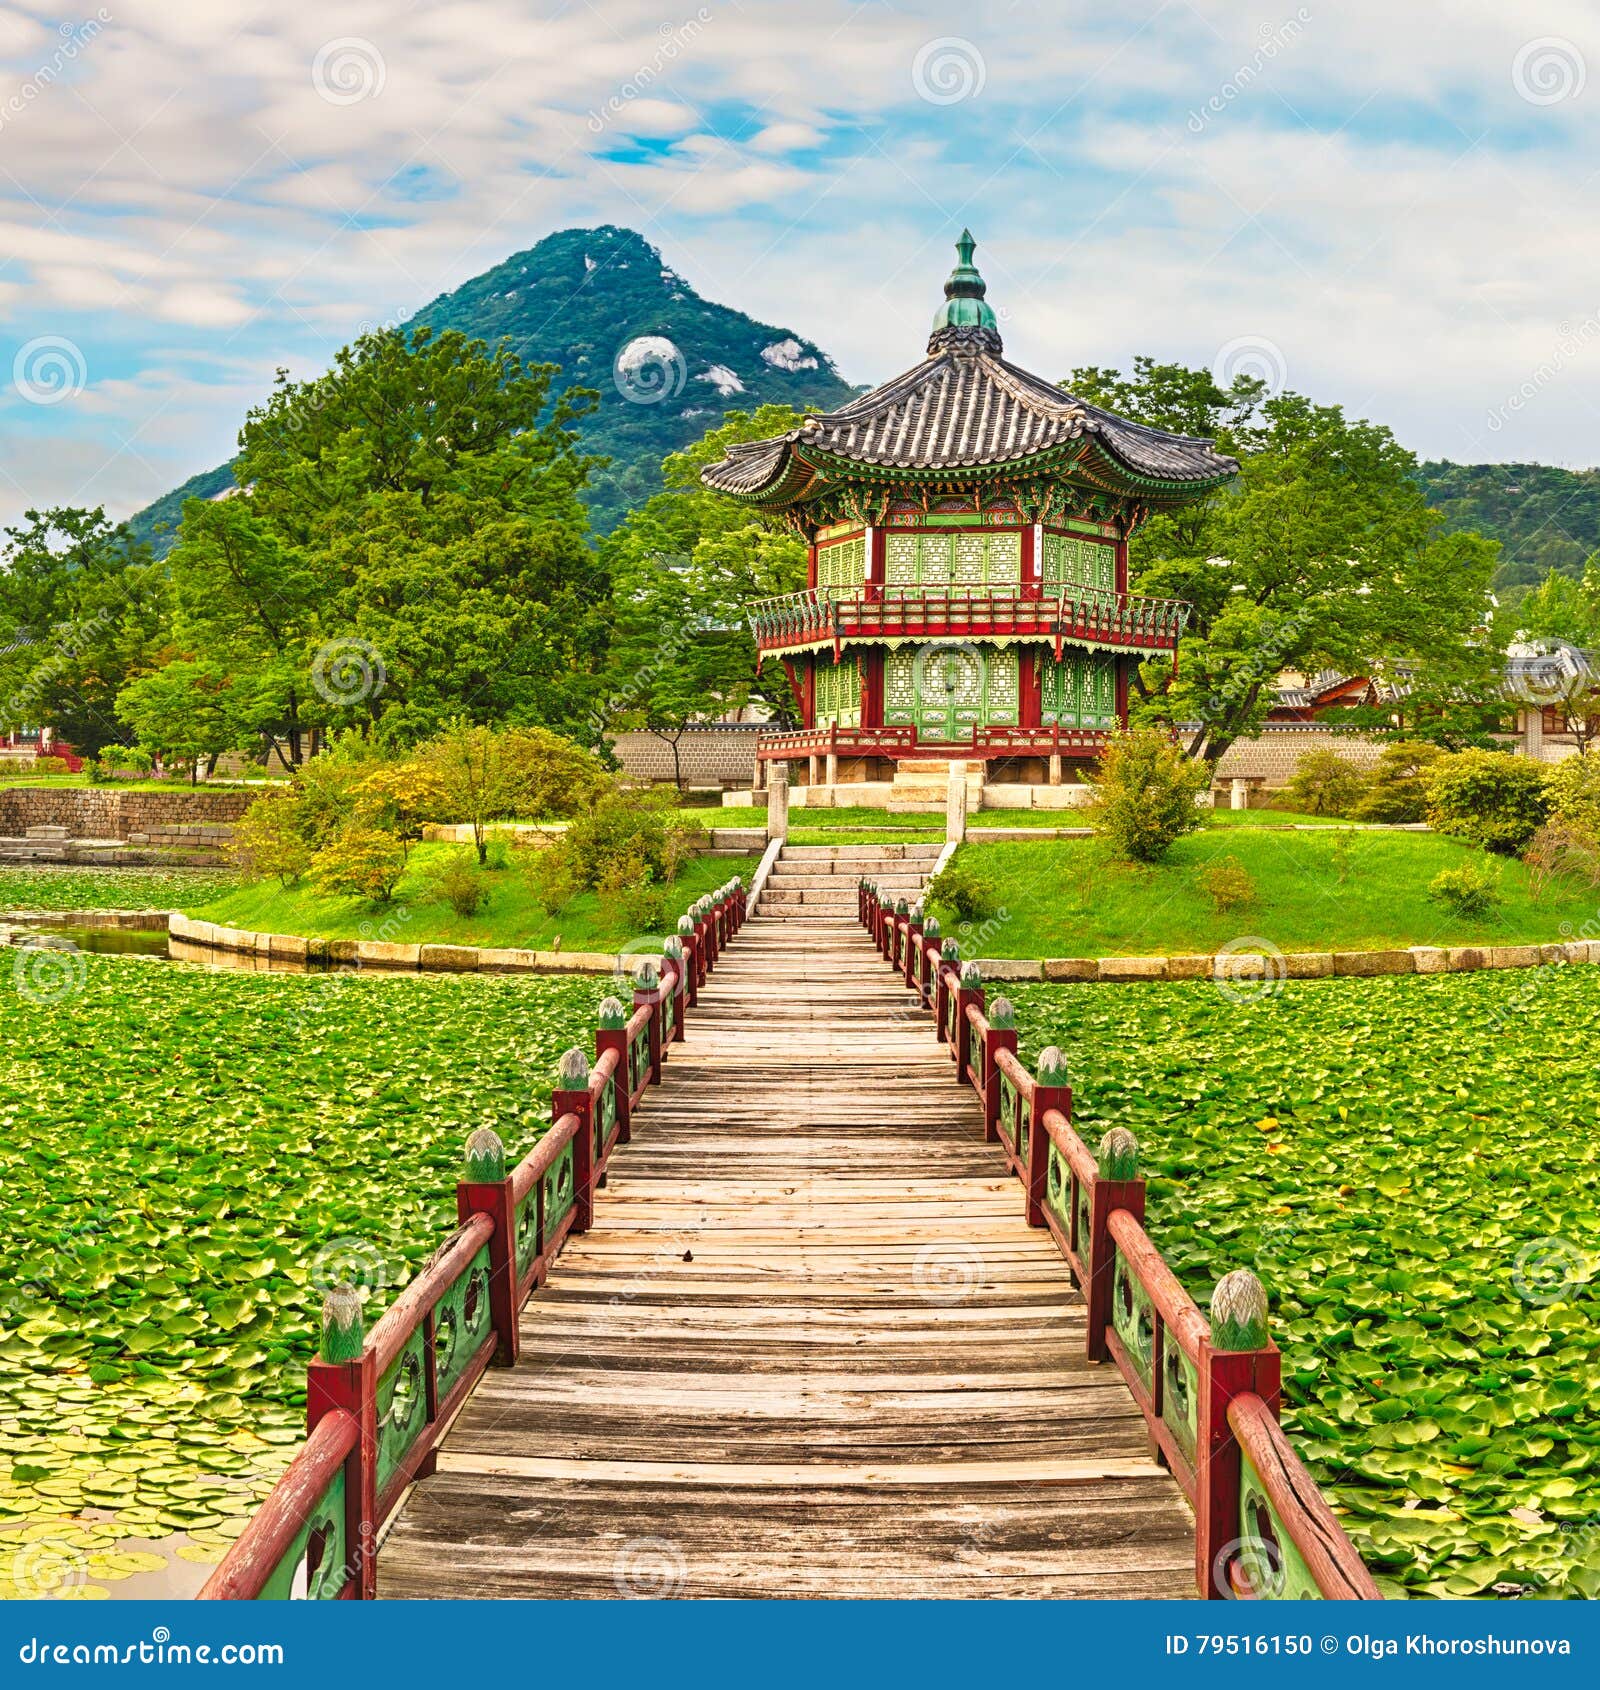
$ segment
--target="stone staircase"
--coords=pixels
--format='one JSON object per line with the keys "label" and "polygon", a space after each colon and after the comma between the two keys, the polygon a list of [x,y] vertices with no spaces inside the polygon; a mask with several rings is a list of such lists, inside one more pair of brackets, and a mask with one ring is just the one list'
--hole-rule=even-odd
{"label": "stone staircase", "polygon": [[[901,760],[897,765],[886,802],[887,809],[892,813],[945,814],[950,786],[951,764],[948,760]],[[981,809],[985,764],[980,761],[966,762],[967,809],[970,815]]]}
{"label": "stone staircase", "polygon": [[862,876],[874,880],[888,897],[912,900],[919,897],[942,849],[939,843],[797,846],[786,843],[772,867],[753,919],[855,922],[857,913],[857,885]]}

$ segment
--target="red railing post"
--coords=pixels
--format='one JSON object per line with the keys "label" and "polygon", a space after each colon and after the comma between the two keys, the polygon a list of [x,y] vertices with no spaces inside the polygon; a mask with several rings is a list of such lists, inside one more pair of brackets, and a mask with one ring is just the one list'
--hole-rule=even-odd
{"label": "red railing post", "polygon": [[957,1065],[957,1080],[966,1084],[973,1078],[968,1055],[970,1036],[968,1009],[975,1006],[982,1013],[986,1002],[986,994],[975,961],[962,964],[957,993],[957,1008],[954,1058]]}
{"label": "red railing post", "polygon": [[664,1050],[662,1033],[664,1016],[663,1002],[668,991],[661,977],[656,973],[653,959],[647,958],[641,962],[633,994],[633,1007],[635,1011],[643,1007],[649,1009],[648,1037],[650,1084],[659,1084],[661,1080]]}
{"label": "red railing post", "polygon": [[986,1011],[987,1028],[984,1034],[982,1059],[984,1064],[983,1083],[984,1135],[986,1143],[999,1140],[1000,1076],[996,1059],[999,1052],[1004,1049],[1015,1055],[1018,1044],[1014,1007],[1008,998],[1001,996]]}
{"label": "red railing post", "polygon": [[360,1291],[343,1284],[325,1293],[321,1353],[309,1363],[307,1373],[307,1434],[328,1414],[340,1408],[350,1413],[358,1425],[358,1439],[345,1464],[345,1542],[349,1562],[347,1572],[356,1599],[372,1600],[376,1593],[377,1497],[376,1354],[363,1338]]}
{"label": "red railing post", "polygon": [[627,1013],[619,998],[609,995],[599,1005],[598,1026],[595,1039],[597,1059],[608,1051],[615,1052],[617,1063],[613,1085],[619,1129],[619,1142],[625,1143],[631,1140],[631,1107],[626,1027]]}
{"label": "red railing post", "polygon": [[699,981],[698,942],[693,919],[687,914],[679,918],[677,925],[677,935],[683,947],[685,958],[685,984],[688,1004],[691,1008],[697,1006]]}
{"label": "red railing post", "polygon": [[1280,1410],[1281,1357],[1267,1334],[1265,1292],[1255,1274],[1240,1269],[1219,1280],[1211,1301],[1211,1331],[1200,1343],[1196,1462],[1196,1583],[1204,1596],[1216,1600],[1250,1593],[1233,1588],[1229,1575],[1240,1556],[1240,1448],[1228,1422],[1228,1405],[1236,1396],[1258,1395],[1275,1418]]}
{"label": "red railing post", "polygon": [[956,940],[947,938],[942,941],[941,954],[936,966],[933,1011],[934,1034],[941,1043],[947,1040],[946,1028],[951,998],[959,978],[959,948]]}
{"label": "red railing post", "polygon": [[917,984],[919,955],[923,925],[923,917],[919,906],[909,911],[906,918],[901,969],[904,983],[908,988]]}
{"label": "red railing post", "polygon": [[558,1121],[570,1113],[578,1118],[579,1126],[574,1141],[575,1209],[571,1231],[577,1234],[589,1230],[593,1220],[596,1164],[590,1090],[588,1086],[590,1070],[587,1054],[575,1045],[565,1052],[560,1062],[559,1083],[552,1096],[552,1121]]}
{"label": "red railing post", "polygon": [[464,1223],[477,1214],[487,1215],[494,1226],[489,1241],[489,1305],[497,1340],[495,1363],[501,1366],[514,1366],[520,1353],[515,1238],[515,1212],[503,1143],[493,1129],[479,1128],[466,1141],[464,1177],[457,1184],[458,1223]]}
{"label": "red railing post", "polygon": [[1145,1211],[1145,1183],[1138,1173],[1138,1146],[1133,1134],[1125,1129],[1113,1129],[1103,1137],[1097,1159],[1097,1173],[1089,1192],[1089,1282],[1086,1294],[1086,1357],[1094,1362],[1109,1359],[1105,1333],[1112,1324],[1116,1250],[1109,1230],[1111,1215],[1118,1210],[1126,1210],[1142,1225]]}
{"label": "red railing post", "polygon": [[920,949],[919,988],[923,1007],[933,1013],[938,984],[942,949],[939,923],[936,918],[928,917],[924,922]]}
{"label": "red railing post", "polygon": [[1072,1121],[1072,1093],[1063,1052],[1053,1045],[1040,1054],[1030,1109],[1025,1214],[1029,1227],[1045,1226],[1044,1208],[1047,1192],[1050,1140],[1044,1124],[1044,1115],[1051,1110],[1058,1111],[1070,1125]]}

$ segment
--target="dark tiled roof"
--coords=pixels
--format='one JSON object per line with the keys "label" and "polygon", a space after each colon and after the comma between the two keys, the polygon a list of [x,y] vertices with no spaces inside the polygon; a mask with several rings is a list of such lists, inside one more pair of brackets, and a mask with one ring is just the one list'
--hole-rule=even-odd
{"label": "dark tiled roof", "polygon": [[1112,456],[1137,475],[1167,481],[1213,482],[1237,471],[1237,462],[1216,452],[1211,441],[1171,434],[1118,417],[1018,368],[977,342],[946,345],[907,372],[834,412],[809,416],[799,428],[781,437],[731,448],[723,461],[702,471],[704,483],[717,490],[750,498],[780,481],[794,445],[808,446],[860,464],[913,470],[970,468],[1015,462],[1087,435],[1098,439]]}

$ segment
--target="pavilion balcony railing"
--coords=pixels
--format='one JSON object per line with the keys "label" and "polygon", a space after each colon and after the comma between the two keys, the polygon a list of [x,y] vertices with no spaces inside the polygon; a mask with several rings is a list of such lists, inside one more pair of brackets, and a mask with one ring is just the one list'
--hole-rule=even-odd
{"label": "pavilion balcony railing", "polygon": [[1076,726],[1066,723],[1033,727],[974,723],[963,738],[927,738],[911,725],[872,727],[828,725],[763,733],[757,745],[758,760],[770,761],[829,754],[850,757],[880,757],[896,759],[923,756],[985,761],[1016,757],[1058,755],[1069,758],[1099,757],[1112,729]]}
{"label": "pavilion balcony railing", "polygon": [[1174,651],[1191,609],[1184,601],[1150,598],[1074,584],[1044,587],[1037,584],[947,585],[931,588],[868,583],[860,587],[818,587],[758,602],[749,609],[749,623],[761,653],[832,644],[837,657],[848,640],[917,638],[932,639],[1000,635],[1050,640],[1059,658],[1064,645],[1078,643],[1150,653]]}

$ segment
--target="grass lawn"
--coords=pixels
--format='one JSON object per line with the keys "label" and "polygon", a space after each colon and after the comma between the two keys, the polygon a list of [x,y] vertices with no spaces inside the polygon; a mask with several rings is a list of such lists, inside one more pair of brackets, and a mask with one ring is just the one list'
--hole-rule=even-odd
{"label": "grass lawn", "polygon": [[[369,1325],[456,1224],[455,1189],[466,1134],[492,1124],[516,1158],[528,1152],[549,1123],[549,1088],[560,1052],[576,1041],[591,1049],[596,1010],[610,979],[425,975],[224,973],[162,962],[91,956],[76,984],[12,1013],[0,1079],[0,1177],[8,1205],[0,1252],[0,1418],[7,1458],[0,1466],[0,1597],[25,1593],[21,1533],[78,1551],[91,1596],[140,1571],[218,1560],[303,1438],[305,1363],[314,1350],[323,1288],[345,1276],[367,1289]],[[113,1549],[155,1543],[124,1559]],[[191,1590],[205,1568],[186,1569]]]}
{"label": "grass lawn", "polygon": [[1510,1585],[1568,1597],[1600,1595],[1600,1301],[1600,1080],[1594,1030],[1600,1023],[1600,967],[1578,967],[1464,975],[1282,983],[1275,993],[1231,998],[1207,982],[1115,988],[1025,985],[1013,990],[1025,1061],[1057,1043],[1069,1060],[1078,1130],[1093,1145],[1114,1124],[1136,1134],[1149,1180],[1148,1231],[1202,1308],[1221,1273],[1253,1267],[1269,1292],[1272,1335],[1284,1354],[1285,1422],[1371,1567],[1416,1594],[1467,1597]]}
{"label": "grass lawn", "polygon": [[[304,882],[287,890],[274,881],[241,886],[193,912],[200,918],[254,931],[343,939],[383,937],[405,943],[437,943],[550,950],[558,937],[565,951],[614,951],[642,935],[618,916],[607,917],[593,893],[580,894],[556,917],[539,906],[516,867],[484,875],[491,892],[487,906],[474,916],[459,916],[435,893],[430,879],[439,866],[466,848],[449,844],[418,844],[414,849],[392,905],[374,906],[362,899],[325,896]],[[692,901],[739,873],[749,883],[759,857],[693,857],[666,891],[668,920],[659,927],[663,936],[675,930],[676,919]]]}
{"label": "grass lawn", "polygon": [[201,869],[118,868],[31,865],[0,867],[0,911],[111,910],[175,909],[189,913],[235,889],[239,882],[233,873]]}
{"label": "grass lawn", "polygon": [[[931,906],[947,929],[979,956],[1014,957],[1206,954],[1243,937],[1262,938],[1284,951],[1401,948],[1407,945],[1557,943],[1594,918],[1600,893],[1550,889],[1538,905],[1530,897],[1526,870],[1519,861],[1488,857],[1457,841],[1432,834],[1326,830],[1298,833],[1215,828],[1179,840],[1164,863],[1150,868],[1115,862],[1092,839],[965,843],[955,859],[991,886],[996,906],[1008,912],[983,924],[982,937],[965,932],[947,908]],[[1499,874],[1504,906],[1484,918],[1457,918],[1427,897],[1427,886],[1437,872],[1477,859]],[[1245,908],[1218,912],[1199,879],[1208,865],[1233,857],[1254,881],[1256,899]]]}

